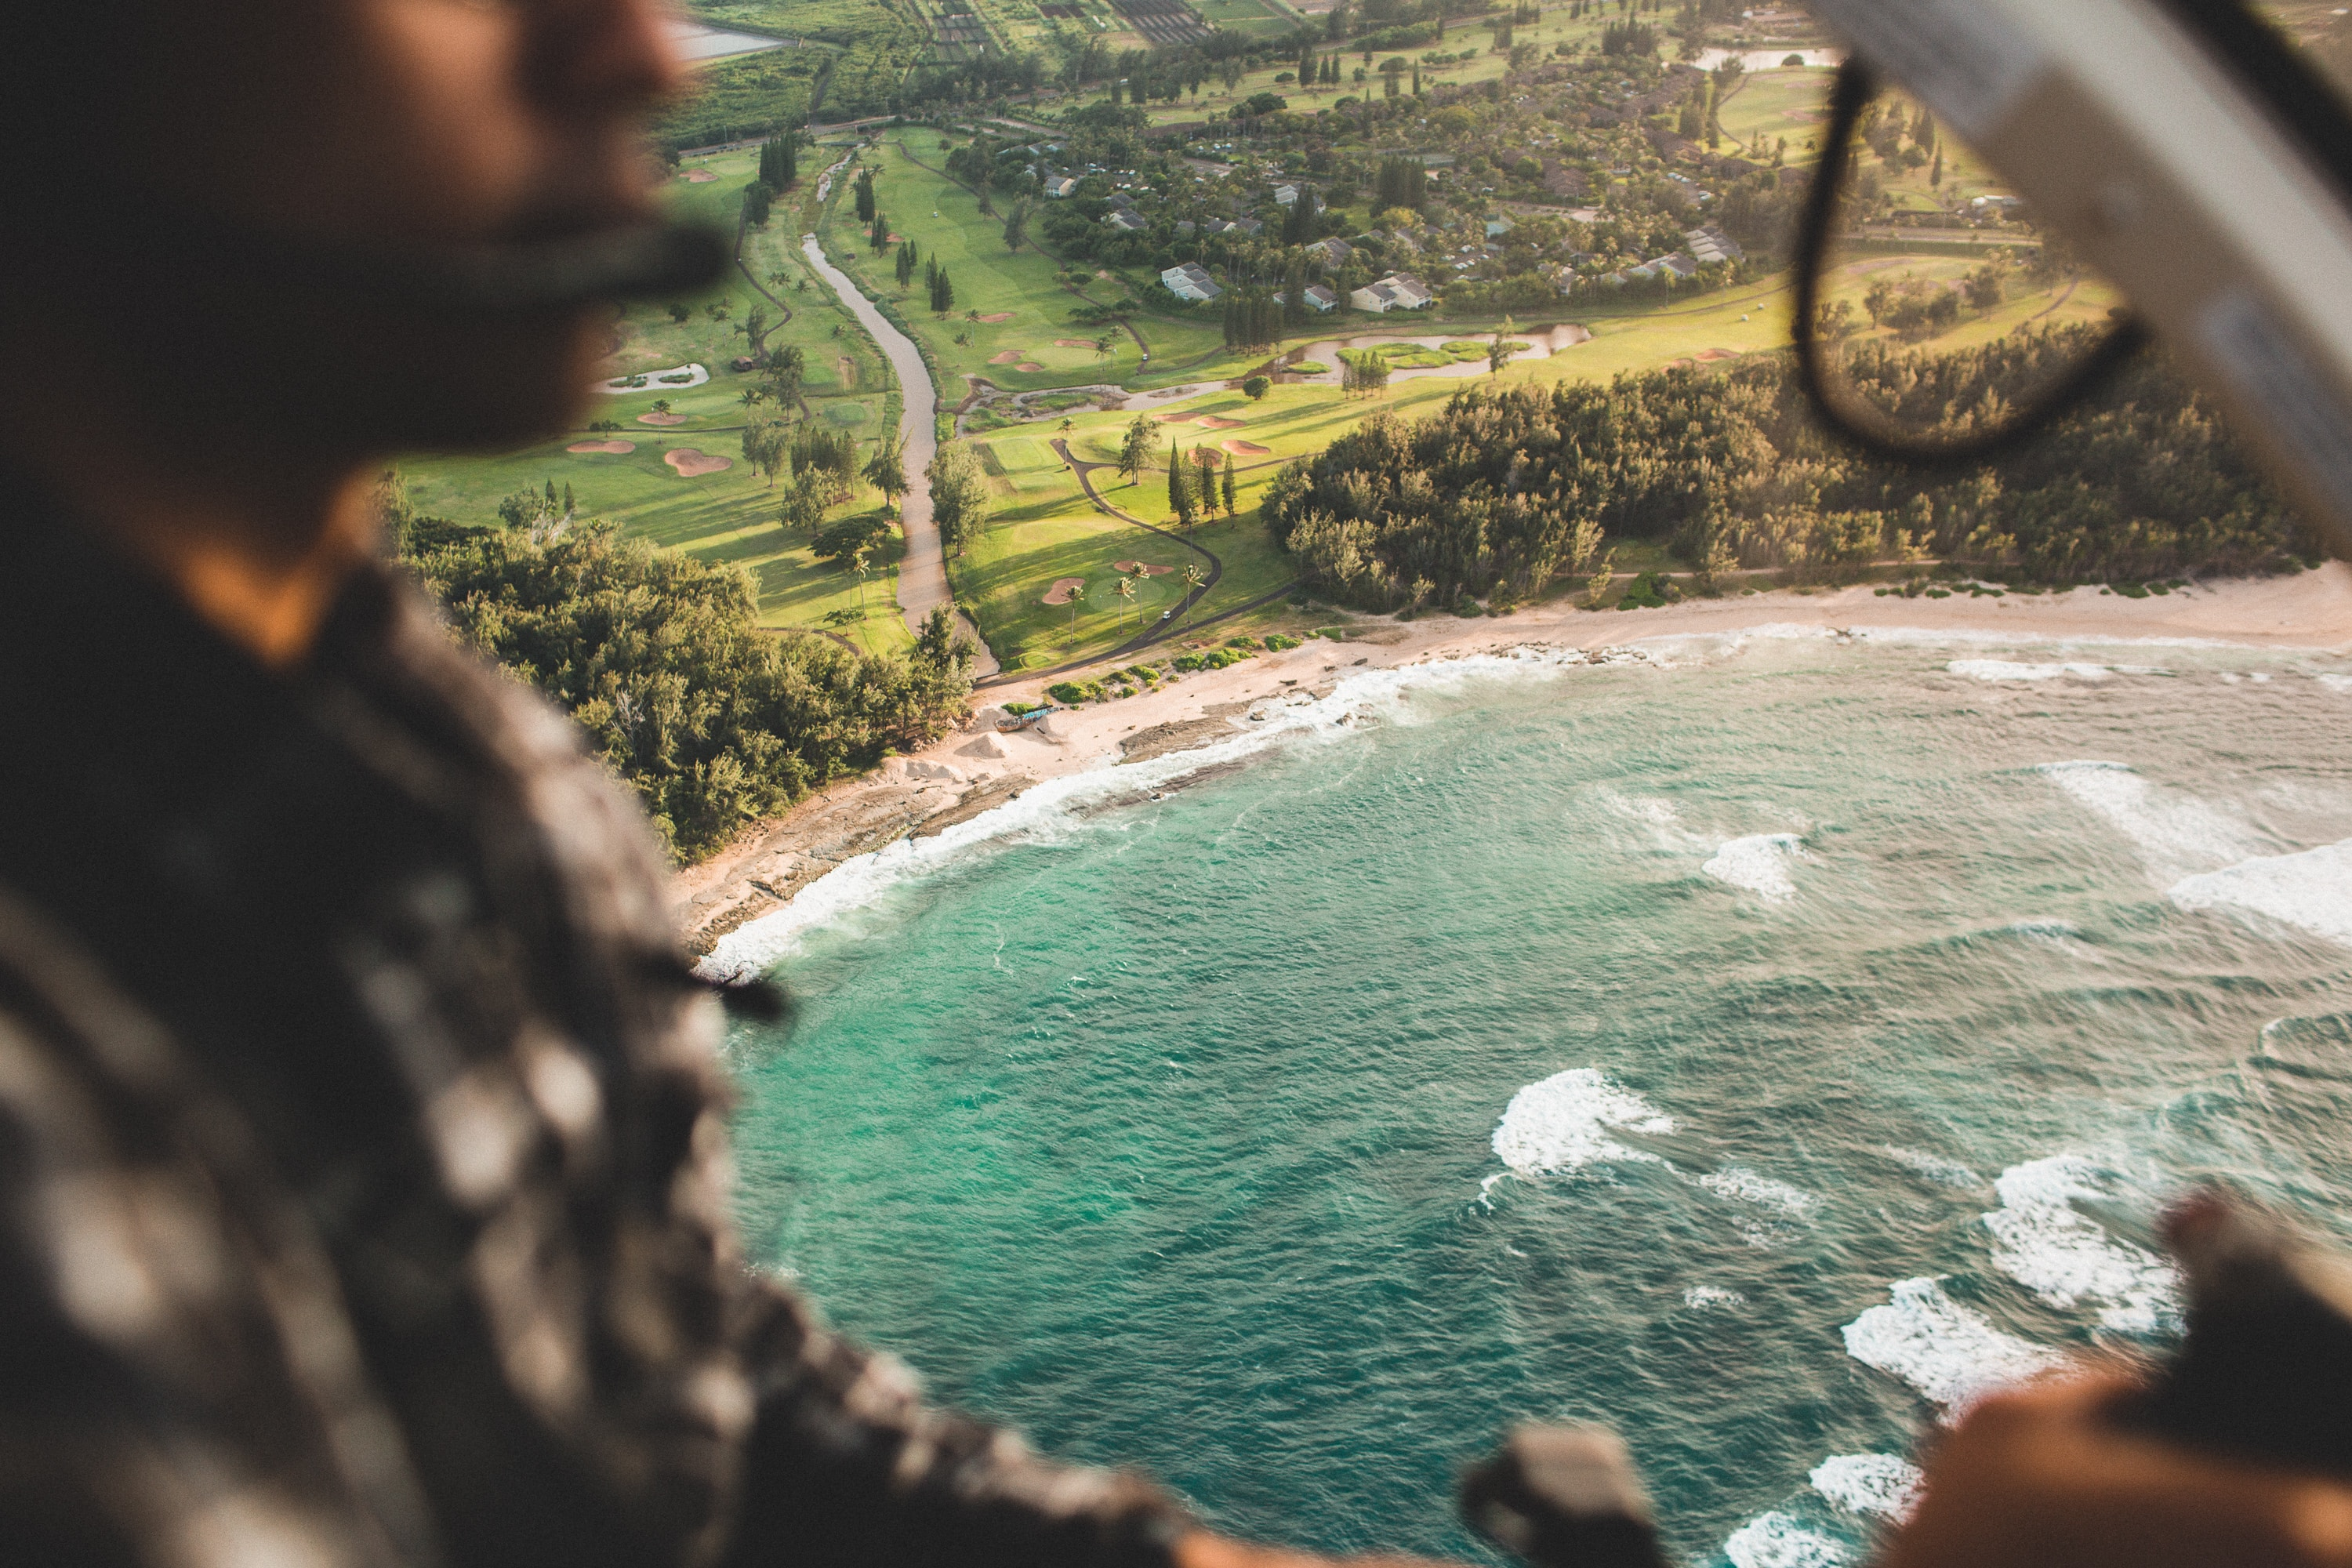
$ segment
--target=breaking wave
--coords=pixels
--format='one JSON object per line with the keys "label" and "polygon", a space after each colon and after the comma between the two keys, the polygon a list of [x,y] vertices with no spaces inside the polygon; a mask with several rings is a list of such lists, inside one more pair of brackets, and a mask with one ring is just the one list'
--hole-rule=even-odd
{"label": "breaking wave", "polygon": [[2177,1271],[2157,1256],[2113,1236],[2072,1206],[2076,1199],[2110,1200],[2117,1195],[2102,1168],[2083,1155],[2065,1153],[2010,1167],[1994,1184],[2004,1206],[1981,1216],[1995,1238],[1992,1263],[2050,1306],[2069,1310],[2085,1301],[2095,1303],[2101,1325],[2117,1331],[2147,1335],[2179,1326],[2181,1308]]}
{"label": "breaking wave", "polygon": [[1951,660],[1946,667],[1948,672],[1984,681],[2043,681],[2069,677],[2087,680],[2104,680],[2110,672],[2108,666],[2092,663],[2024,663],[1989,658]]}
{"label": "breaking wave", "polygon": [[1594,1068],[1568,1069],[1519,1089],[1511,1099],[1491,1139],[1494,1151],[1513,1171],[1530,1175],[1572,1171],[1601,1161],[1656,1161],[1657,1156],[1624,1146],[1607,1135],[1613,1127],[1651,1133],[1672,1133],[1673,1120]]}
{"label": "breaking wave", "polygon": [[1854,1560],[1854,1552],[1844,1542],[1810,1528],[1790,1515],[1777,1510],[1764,1514],[1736,1530],[1724,1544],[1724,1556],[1737,1568],[1837,1568]]}
{"label": "breaking wave", "polygon": [[2352,946],[2352,839],[2297,853],[2250,858],[2218,870],[2184,878],[2168,889],[2169,900],[2185,910],[2254,913],[2347,946]]}
{"label": "breaking wave", "polygon": [[1705,875],[1754,893],[1769,903],[1786,903],[1795,899],[1797,888],[1788,868],[1790,861],[1805,858],[1800,835],[1783,833],[1749,836],[1725,842],[1700,868]]}
{"label": "breaking wave", "polygon": [[2255,828],[2233,813],[2181,792],[2150,783],[2127,764],[2104,761],[2071,761],[2042,764],[2036,770],[2083,807],[2105,820],[2130,842],[2150,869],[2167,881],[2261,854],[2271,847]]}
{"label": "breaking wave", "polygon": [[1833,1456],[1811,1470],[1809,1480],[1816,1491],[1850,1512],[1885,1519],[1899,1523],[1906,1521],[1916,1507],[1923,1489],[1924,1475],[1917,1466],[1900,1457],[1878,1454]]}
{"label": "breaking wave", "polygon": [[1997,1389],[2022,1382],[2063,1365],[2062,1355],[1995,1327],[1988,1318],[1951,1299],[1934,1278],[1916,1278],[1890,1286],[1891,1302],[1867,1310],[1841,1330],[1849,1355],[1912,1386],[1928,1400],[1953,1415]]}

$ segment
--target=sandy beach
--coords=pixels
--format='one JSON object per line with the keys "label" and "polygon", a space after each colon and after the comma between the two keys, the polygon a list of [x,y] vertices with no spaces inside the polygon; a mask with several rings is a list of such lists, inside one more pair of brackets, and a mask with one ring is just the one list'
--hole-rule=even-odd
{"label": "sandy beach", "polygon": [[1324,693],[1356,668],[1391,668],[1523,647],[1597,649],[1675,637],[1736,634],[1769,626],[1918,631],[1997,646],[2190,639],[2243,646],[2352,652],[2352,566],[2336,562],[2291,577],[2223,581],[2138,600],[2088,587],[2055,594],[1936,599],[1875,595],[1871,585],[1817,592],[1781,590],[1631,612],[1537,608],[1494,619],[1435,616],[1403,624],[1369,617],[1355,624],[1346,643],[1320,639],[1220,669],[1181,676],[1138,696],[1057,712],[1038,731],[998,731],[1003,702],[1044,700],[1045,679],[992,689],[977,697],[972,726],[860,778],[839,781],[781,817],[756,825],[722,852],[675,877],[676,918],[690,950],[704,954],[727,932],[780,909],[803,888],[840,865],[906,837],[931,836],[1003,805],[1044,780],[1204,745],[1247,730],[1252,707],[1292,692]]}

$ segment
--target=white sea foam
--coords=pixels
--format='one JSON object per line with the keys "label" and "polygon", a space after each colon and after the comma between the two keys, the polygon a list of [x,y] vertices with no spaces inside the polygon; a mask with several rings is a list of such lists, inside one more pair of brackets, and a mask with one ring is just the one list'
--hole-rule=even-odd
{"label": "white sea foam", "polygon": [[1788,868],[1791,860],[1806,858],[1800,836],[1784,833],[1749,836],[1723,843],[1701,868],[1704,875],[1755,893],[1769,904],[1792,901],[1798,889]]}
{"label": "white sea foam", "polygon": [[1740,1166],[1729,1166],[1699,1177],[1699,1185],[1719,1196],[1772,1209],[1794,1217],[1807,1214],[1818,1202],[1814,1195],[1801,1189]]}
{"label": "white sea foam", "polygon": [[1909,1461],[1897,1456],[1869,1454],[1831,1457],[1811,1471],[1809,1479],[1815,1490],[1852,1513],[1880,1517],[1899,1523],[1906,1521],[1918,1502],[1924,1481],[1923,1472]]}
{"label": "white sea foam", "polygon": [[1736,1530],[1725,1542],[1724,1555],[1737,1568],[1836,1568],[1853,1561],[1853,1552],[1846,1544],[1807,1526],[1790,1515],[1775,1510],[1764,1514]]}
{"label": "white sea foam", "polygon": [[1890,1145],[1881,1145],[1882,1152],[1919,1174],[1943,1184],[1959,1188],[1980,1188],[1984,1184],[1982,1177],[1967,1165],[1932,1153]]}
{"label": "white sea foam", "polygon": [[786,905],[723,936],[698,969],[711,978],[734,978],[765,970],[793,950],[809,929],[825,926],[992,843],[1018,837],[1067,832],[1086,807],[1159,786],[1277,745],[1345,742],[1360,732],[1363,720],[1408,720],[1407,691],[1452,690],[1485,679],[1548,676],[1601,663],[1654,662],[1633,649],[1525,648],[1352,674],[1338,682],[1330,695],[1304,704],[1272,704],[1265,721],[1207,746],[1131,763],[1110,763],[1036,784],[1016,800],[927,838],[900,840],[881,850],[845,862],[801,889]]}
{"label": "white sea foam", "polygon": [[2183,878],[2168,889],[2170,900],[2186,910],[2252,912],[2352,947],[2352,839],[2298,853],[2252,858],[2216,871]]}
{"label": "white sea foam", "polygon": [[2066,678],[2095,681],[2105,679],[2110,671],[2106,665],[2078,662],[2051,663],[2025,663],[1999,659],[1980,658],[1951,660],[1946,667],[1950,673],[1985,681],[2023,681],[2037,682]]}
{"label": "white sea foam", "polygon": [[2072,761],[2042,764],[2036,769],[2075,802],[2102,818],[2129,840],[2149,868],[2167,881],[2261,854],[2272,847],[2256,829],[2234,813],[2174,789],[2155,785],[2126,764],[2102,761]]}
{"label": "white sea foam", "polygon": [[1509,1102],[1492,1137],[1493,1150],[1514,1172],[1533,1175],[1576,1170],[1599,1161],[1656,1161],[1655,1155],[1623,1146],[1608,1136],[1608,1129],[1622,1128],[1646,1133],[1671,1133],[1674,1121],[1635,1093],[1620,1086],[1595,1068],[1568,1069],[1519,1089]]}
{"label": "white sea foam", "polygon": [[2321,672],[2314,676],[2315,680],[2335,692],[2343,693],[2352,693],[2352,675],[2337,673]]}
{"label": "white sea foam", "polygon": [[2178,1273],[2157,1255],[2114,1237],[2073,1206],[2076,1199],[2106,1200],[2116,1196],[2110,1173],[2090,1158],[2077,1153],[2063,1153],[2011,1167],[1994,1184],[2004,1206],[1981,1217],[1995,1237],[1992,1262],[2049,1305],[2070,1310],[2086,1301],[2096,1303],[2102,1325],[2122,1332],[2149,1333],[2178,1323],[2180,1310]]}
{"label": "white sea foam", "polygon": [[1955,1414],[1989,1393],[2053,1369],[2063,1362],[2060,1354],[1997,1328],[1983,1315],[1951,1300],[1935,1279],[1916,1278],[1890,1286],[1891,1303],[1868,1309],[1841,1331],[1850,1356],[1910,1384],[1930,1401]]}
{"label": "white sea foam", "polygon": [[1683,826],[1677,809],[1671,801],[1657,797],[1630,797],[1605,788],[1599,792],[1600,802],[1608,812],[1644,828],[1660,849],[1686,849],[1694,844],[1693,837]]}
{"label": "white sea foam", "polygon": [[1697,1310],[1726,1310],[1746,1305],[1746,1298],[1741,1293],[1725,1288],[1707,1285],[1689,1287],[1683,1295],[1685,1306]]}

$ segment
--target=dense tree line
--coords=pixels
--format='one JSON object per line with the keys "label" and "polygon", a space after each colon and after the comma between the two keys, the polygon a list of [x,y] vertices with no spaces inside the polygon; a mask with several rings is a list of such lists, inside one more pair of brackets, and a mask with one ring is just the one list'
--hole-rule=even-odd
{"label": "dense tree line", "polygon": [[521,531],[477,528],[410,514],[394,484],[387,492],[387,510],[403,559],[445,608],[456,634],[571,711],[614,773],[636,792],[674,857],[688,862],[718,848],[746,824],[777,812],[829,781],[935,739],[965,710],[970,649],[957,647],[943,618],[908,658],[862,657],[820,637],[778,634],[757,626],[754,594],[744,573],[618,538],[608,524],[582,523],[541,542]]}
{"label": "dense tree line", "polygon": [[[1609,387],[1575,382],[1498,392],[1476,385],[1454,395],[1441,414],[1411,426],[1376,416],[1310,462],[1291,465],[1270,490],[1262,513],[1276,539],[1348,601],[1376,609],[1500,592],[1508,600],[1581,572],[1608,536],[1665,539],[1706,582],[1738,564],[1818,579],[1843,577],[1873,562],[1947,558],[1996,577],[2032,582],[2134,581],[2195,571],[2242,574],[2288,569],[2319,554],[2317,542],[2269,490],[2208,405],[2161,359],[2144,355],[2094,402],[2057,421],[2020,454],[1953,480],[1859,456],[1819,430],[1783,357],[1757,360],[1716,374],[1688,368],[1621,378]],[[1958,434],[2004,419],[2058,368],[2088,348],[2088,328],[2011,336],[1963,353],[1927,356],[1868,343],[1853,351],[1845,369],[1853,392],[1908,426]]]}

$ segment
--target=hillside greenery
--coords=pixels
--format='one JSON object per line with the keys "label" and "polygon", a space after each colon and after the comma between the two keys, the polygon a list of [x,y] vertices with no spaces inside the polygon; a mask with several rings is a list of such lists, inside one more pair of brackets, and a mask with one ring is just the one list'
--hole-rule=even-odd
{"label": "hillside greenery", "polygon": [[617,537],[610,526],[581,522],[544,539],[545,528],[484,529],[408,514],[395,482],[386,495],[391,531],[402,559],[445,609],[457,636],[560,703],[581,725],[613,772],[636,792],[672,856],[684,863],[711,853],[749,823],[775,814],[824,783],[935,739],[966,710],[970,647],[953,641],[945,616],[936,616],[910,657],[862,656],[820,636],[774,634],[756,626],[753,590],[743,573]]}
{"label": "hillside greenery", "polygon": [[[1311,460],[1292,464],[1270,489],[1262,513],[1276,540],[1339,597],[1370,609],[1456,602],[1464,595],[1517,600],[1584,571],[1610,538],[1661,541],[1695,570],[1703,586],[1733,567],[1781,569],[1799,582],[1847,579],[1877,563],[1944,560],[2023,582],[2069,583],[2290,569],[2319,555],[2319,546],[2263,483],[2211,410],[2161,359],[2144,355],[2093,402],[2059,420],[2014,457],[1953,479],[1861,456],[1822,432],[1781,355],[1717,372],[1682,368],[1589,384],[1462,391],[1436,416],[1412,425],[1376,416]],[[1854,390],[1907,425],[1956,432],[2003,419],[2056,369],[2088,348],[2090,328],[2013,334],[1979,348],[1930,356],[1869,342],[1853,349],[1845,370]]]}

